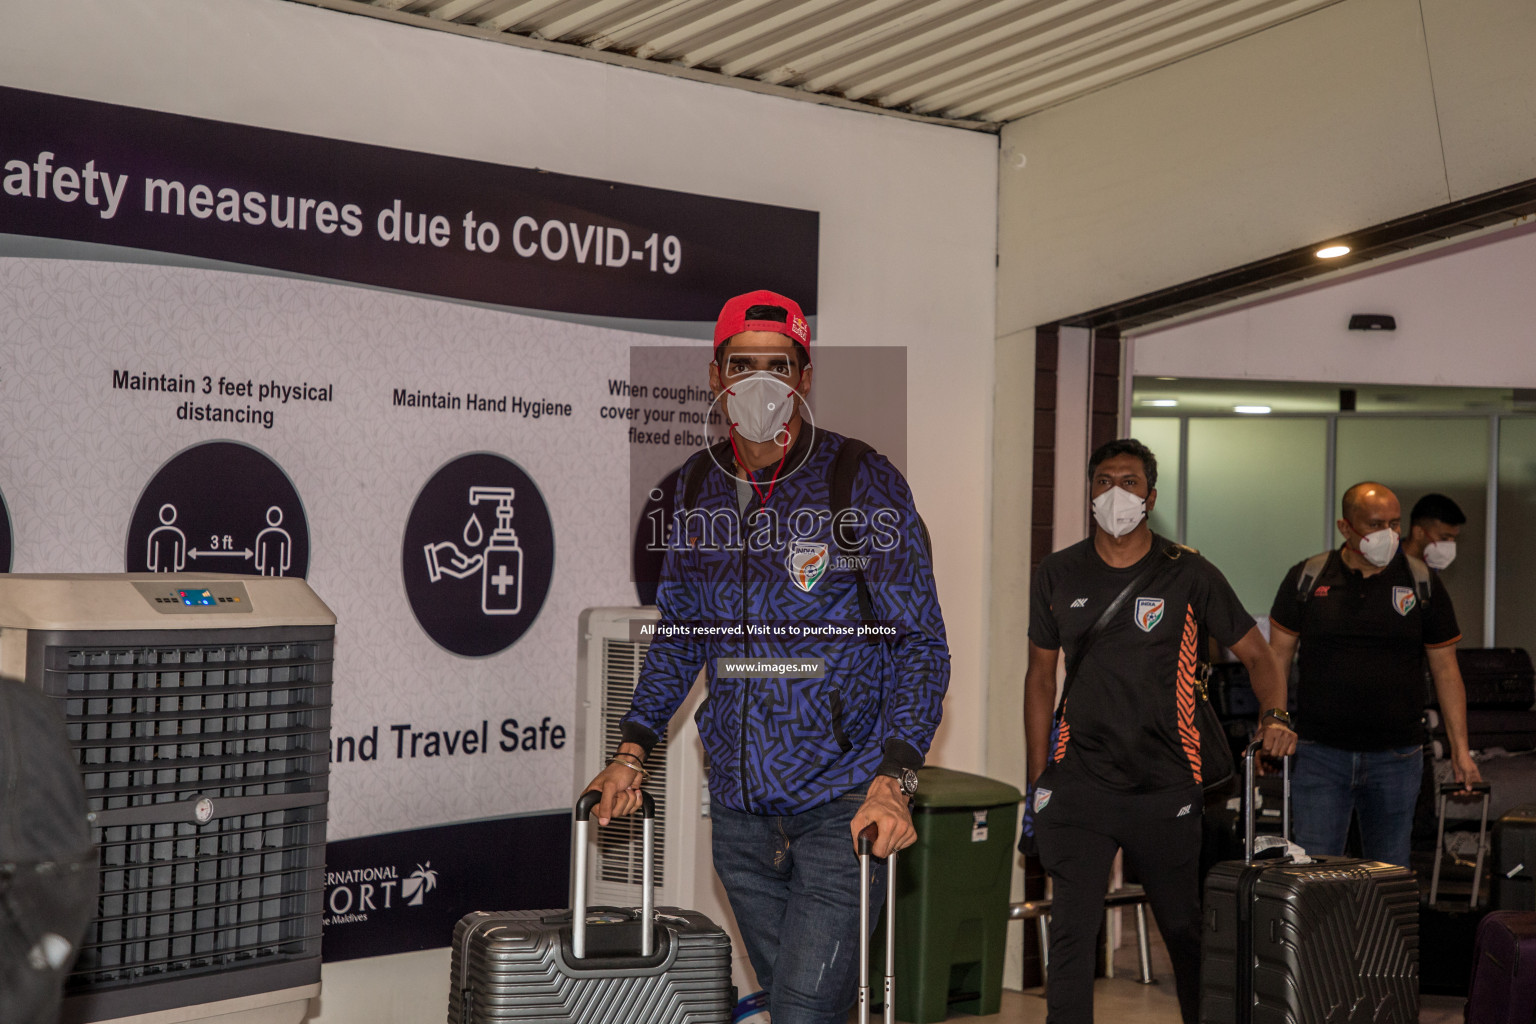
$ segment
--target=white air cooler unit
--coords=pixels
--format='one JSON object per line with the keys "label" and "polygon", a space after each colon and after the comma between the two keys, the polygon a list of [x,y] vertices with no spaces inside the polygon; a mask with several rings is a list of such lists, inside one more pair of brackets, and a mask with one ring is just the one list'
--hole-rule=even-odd
{"label": "white air cooler unit", "polygon": [[168,1024],[216,1017],[223,1024],[294,1024],[304,1018],[309,1000],[319,992],[334,616],[301,579],[208,574],[18,575],[0,575],[0,675],[35,686],[57,700],[82,771],[100,855],[99,908],[67,985],[62,1022],[132,1021],[136,1024]]}
{"label": "white air cooler unit", "polygon": [[[656,904],[698,910],[725,928],[733,946],[733,979],[742,996],[758,988],[726,897],[711,864],[708,793],[702,748],[694,716],[707,691],[701,675],[670,724],[669,735],[654,748],[645,764],[651,776],[645,787],[655,800]],[[620,742],[619,721],[628,710],[650,642],[638,634],[639,627],[660,620],[656,607],[588,608],[580,614],[578,642],[578,712],[575,743],[575,787],[579,792],[603,767],[606,759]],[[617,819],[597,831],[596,848],[588,858],[588,898],[591,905],[640,906],[642,879],[640,818],[633,816]]]}

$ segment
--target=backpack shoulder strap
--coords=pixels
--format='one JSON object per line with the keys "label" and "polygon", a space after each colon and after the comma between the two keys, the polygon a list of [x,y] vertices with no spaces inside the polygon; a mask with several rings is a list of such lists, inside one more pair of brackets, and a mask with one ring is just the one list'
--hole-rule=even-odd
{"label": "backpack shoulder strap", "polygon": [[[869,444],[854,438],[846,438],[834,457],[829,473],[829,502],[833,543],[839,550],[857,548],[856,542],[844,533],[846,529],[854,524],[850,515],[852,489],[861,460],[874,450]],[[872,598],[866,576],[862,568],[855,563],[854,572],[861,618],[864,622],[873,622],[875,618]]]}
{"label": "backpack shoulder strap", "polygon": [[834,541],[841,547],[845,546],[841,528],[845,517],[851,506],[851,496],[860,461],[875,450],[869,444],[854,438],[847,438],[834,457],[829,476],[829,507],[832,517]]}
{"label": "backpack shoulder strap", "polygon": [[[832,516],[834,542],[841,548],[857,548],[857,542],[845,536],[842,531],[846,523],[845,513],[851,508],[851,494],[860,462],[865,455],[874,453],[875,449],[865,442],[854,438],[847,438],[835,457],[829,476],[829,506]],[[930,537],[924,520],[918,515],[918,527],[925,550],[931,551]]]}
{"label": "backpack shoulder strap", "polygon": [[1329,550],[1314,555],[1308,558],[1302,568],[1297,587],[1297,597],[1300,602],[1304,602],[1310,599],[1315,589],[1318,578],[1325,567],[1330,556],[1333,552]]}
{"label": "backpack shoulder strap", "polygon": [[1411,572],[1420,603],[1427,606],[1430,599],[1432,588],[1429,568],[1423,559],[1404,553]]}
{"label": "backpack shoulder strap", "polygon": [[694,455],[685,466],[683,473],[683,487],[681,509],[685,514],[693,510],[697,505],[699,494],[710,467],[716,464],[719,453],[706,450]]}

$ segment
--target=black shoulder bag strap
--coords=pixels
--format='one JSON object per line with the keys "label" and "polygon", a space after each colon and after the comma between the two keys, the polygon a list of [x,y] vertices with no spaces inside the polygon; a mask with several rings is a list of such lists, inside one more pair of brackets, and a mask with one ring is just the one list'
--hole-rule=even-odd
{"label": "black shoulder bag strap", "polygon": [[1057,705],[1055,715],[1060,716],[1065,705],[1069,691],[1087,652],[1109,622],[1131,595],[1145,588],[1164,566],[1172,563],[1165,548],[1152,559],[1149,565],[1118,594],[1080,640],[1067,668],[1061,698]]}

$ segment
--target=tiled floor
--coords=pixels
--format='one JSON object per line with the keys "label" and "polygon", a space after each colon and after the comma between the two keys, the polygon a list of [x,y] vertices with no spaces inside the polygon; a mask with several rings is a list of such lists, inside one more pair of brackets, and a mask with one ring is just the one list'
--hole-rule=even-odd
{"label": "tiled floor", "polygon": [[[1171,985],[1159,984],[1145,987],[1132,979],[1103,979],[1096,984],[1095,1012],[1097,1021],[1143,1024],[1179,1024],[1180,1018]],[[995,1015],[980,1017],[958,1014],[951,1015],[950,1020],[972,1022],[976,1024],[1038,1024],[1046,1019],[1045,1001],[1040,989],[1023,992],[1004,990],[1001,1012]],[[1421,1002],[1420,1024],[1463,1024],[1463,999],[1427,995]]]}

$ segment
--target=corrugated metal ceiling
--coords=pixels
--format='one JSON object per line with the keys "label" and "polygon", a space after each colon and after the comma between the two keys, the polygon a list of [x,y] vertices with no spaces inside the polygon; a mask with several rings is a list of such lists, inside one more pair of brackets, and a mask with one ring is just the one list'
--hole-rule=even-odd
{"label": "corrugated metal ceiling", "polygon": [[546,48],[697,78],[720,78],[761,91],[781,92],[816,101],[863,107],[986,130],[1319,9],[1341,0],[298,0],[307,3]]}

